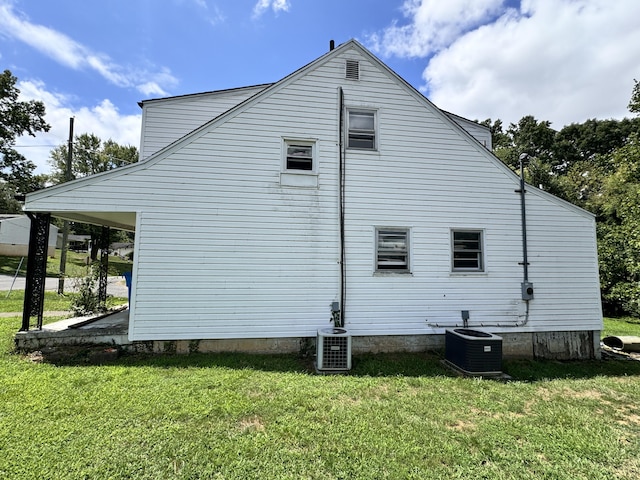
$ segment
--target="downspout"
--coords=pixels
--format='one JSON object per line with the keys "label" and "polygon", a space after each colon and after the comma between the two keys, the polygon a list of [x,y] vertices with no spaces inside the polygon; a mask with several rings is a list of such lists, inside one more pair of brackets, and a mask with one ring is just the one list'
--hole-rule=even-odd
{"label": "downspout", "polygon": [[345,233],[344,210],[344,194],[345,186],[344,163],[343,140],[344,116],[344,96],[342,87],[339,87],[339,136],[338,140],[339,152],[339,170],[338,174],[339,190],[339,219],[340,241],[340,306],[339,321],[340,325],[334,325],[337,327],[344,327],[345,323],[346,280],[345,251]]}

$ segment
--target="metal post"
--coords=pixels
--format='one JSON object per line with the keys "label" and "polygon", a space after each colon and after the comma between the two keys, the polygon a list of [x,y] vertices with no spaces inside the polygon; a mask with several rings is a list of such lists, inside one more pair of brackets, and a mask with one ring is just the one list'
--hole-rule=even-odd
{"label": "metal post", "polygon": [[23,313],[22,325],[20,331],[28,331],[30,326],[30,318],[37,315],[37,328],[42,329],[45,285],[46,277],[47,257],[49,230],[51,214],[35,213],[26,212],[31,220],[30,236]]}

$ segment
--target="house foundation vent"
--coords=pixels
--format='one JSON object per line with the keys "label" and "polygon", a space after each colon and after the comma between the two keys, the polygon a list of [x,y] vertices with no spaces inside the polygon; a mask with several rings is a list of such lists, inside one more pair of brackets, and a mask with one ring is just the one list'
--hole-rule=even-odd
{"label": "house foundation vent", "polygon": [[316,369],[320,372],[345,372],[351,370],[351,337],[345,328],[327,328],[318,330],[316,347],[317,353]]}

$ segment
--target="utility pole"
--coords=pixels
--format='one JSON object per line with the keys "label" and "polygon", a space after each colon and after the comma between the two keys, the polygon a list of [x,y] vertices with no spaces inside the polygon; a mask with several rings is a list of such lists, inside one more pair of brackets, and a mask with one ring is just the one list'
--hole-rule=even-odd
{"label": "utility pole", "polygon": [[[66,269],[66,261],[68,245],[69,225],[69,221],[64,219],[63,227],[62,246],[60,260],[58,291],[59,296],[60,295],[64,294],[64,284]],[[65,177],[65,181],[70,181],[72,177],[73,141],[74,117],[71,117],[69,130],[68,151],[66,162]]]}

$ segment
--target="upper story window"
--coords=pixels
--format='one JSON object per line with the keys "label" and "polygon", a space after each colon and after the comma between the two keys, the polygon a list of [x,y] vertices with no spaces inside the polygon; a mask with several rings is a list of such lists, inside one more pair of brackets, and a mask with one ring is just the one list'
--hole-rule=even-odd
{"label": "upper story window", "polygon": [[409,229],[403,228],[376,228],[376,271],[407,273],[410,271],[409,257]]}
{"label": "upper story window", "polygon": [[452,230],[452,270],[455,272],[473,271],[478,272],[484,271],[482,230]]}
{"label": "upper story window", "polygon": [[284,170],[288,172],[301,172],[312,173],[316,170],[315,147],[315,143],[310,141],[296,140],[285,140],[284,157]]}
{"label": "upper story window", "polygon": [[286,187],[318,188],[318,154],[317,141],[312,139],[301,139],[283,138],[281,171],[280,174],[280,182],[281,186]]}
{"label": "upper story window", "polygon": [[376,111],[368,110],[348,109],[348,136],[347,147],[352,148],[374,150],[376,149]]}
{"label": "upper story window", "polygon": [[287,142],[286,150],[286,170],[295,170],[312,171],[314,167],[313,154],[313,145],[309,144],[296,144]]}

